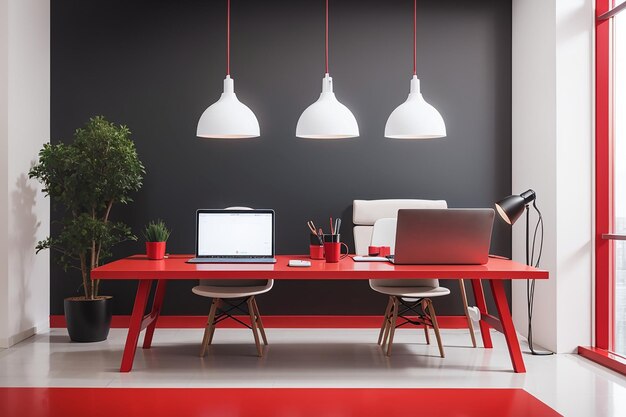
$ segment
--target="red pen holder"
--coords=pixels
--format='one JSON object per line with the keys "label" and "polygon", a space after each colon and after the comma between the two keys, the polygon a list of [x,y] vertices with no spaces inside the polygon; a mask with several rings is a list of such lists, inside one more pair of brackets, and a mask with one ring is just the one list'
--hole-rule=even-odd
{"label": "red pen holder", "polygon": [[316,260],[324,260],[324,248],[323,243],[323,239],[314,234],[310,234],[310,247],[309,245],[310,253],[310,258]]}
{"label": "red pen holder", "polygon": [[310,250],[310,258],[316,260],[321,260],[325,259],[324,254],[324,246],[319,244],[315,245],[311,244],[309,248]]}

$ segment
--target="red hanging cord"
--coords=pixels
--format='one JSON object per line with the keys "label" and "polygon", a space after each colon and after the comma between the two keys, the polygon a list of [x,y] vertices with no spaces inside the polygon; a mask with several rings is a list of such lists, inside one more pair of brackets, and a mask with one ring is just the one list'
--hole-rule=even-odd
{"label": "red hanging cord", "polygon": [[227,58],[227,64],[226,73],[229,77],[230,73],[230,0],[227,0]]}
{"label": "red hanging cord", "polygon": [[329,37],[328,32],[329,34],[328,27],[328,8],[329,0],[326,0],[326,4],[325,23],[325,73],[327,74],[329,73],[328,58],[328,39]]}
{"label": "red hanging cord", "polygon": [[414,46],[413,51],[414,53],[413,60],[414,68],[413,66],[414,74],[415,76],[416,74],[416,1],[418,0],[414,0],[414,11],[413,40]]}

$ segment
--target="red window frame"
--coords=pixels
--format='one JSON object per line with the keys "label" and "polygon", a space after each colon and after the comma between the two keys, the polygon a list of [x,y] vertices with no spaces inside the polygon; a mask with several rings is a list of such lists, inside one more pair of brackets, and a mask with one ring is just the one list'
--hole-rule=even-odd
{"label": "red window frame", "polygon": [[598,18],[608,11],[613,4],[613,0],[596,0],[596,107],[596,218],[595,244],[596,250],[596,277],[595,290],[596,294],[595,313],[596,324],[595,329],[595,344],[597,348],[608,350],[613,348],[614,321],[613,312],[614,296],[613,292],[614,284],[613,268],[614,262],[613,241],[603,239],[602,235],[613,231],[613,151],[612,128],[612,92],[611,79],[612,73],[611,50],[611,19],[602,20]]}
{"label": "red window frame", "polygon": [[595,121],[595,157],[596,161],[595,172],[595,290],[595,347],[578,347],[579,354],[626,375],[626,359],[611,352],[614,347],[614,296],[615,281],[614,272],[614,244],[612,240],[605,239],[603,235],[613,233],[614,204],[613,185],[614,174],[613,157],[613,91],[612,80],[613,70],[611,37],[612,31],[612,15],[624,10],[626,2],[615,8],[614,0],[596,0],[595,45],[595,88],[596,92]]}

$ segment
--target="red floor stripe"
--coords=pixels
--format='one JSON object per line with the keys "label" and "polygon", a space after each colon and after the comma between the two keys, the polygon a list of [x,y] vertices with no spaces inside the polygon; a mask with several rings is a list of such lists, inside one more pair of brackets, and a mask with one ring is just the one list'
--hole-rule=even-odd
{"label": "red floor stripe", "polygon": [[[266,328],[380,328],[382,321],[382,316],[321,316],[263,316],[263,322]],[[157,328],[205,328],[207,316],[161,316],[157,324]],[[466,316],[439,316],[438,323],[441,328],[456,329],[467,328]],[[127,328],[130,319],[129,315],[115,315],[112,319],[112,328]],[[66,324],[64,315],[50,315],[50,328],[65,328]],[[231,320],[227,320],[220,323],[217,327],[232,328],[242,327],[241,325]],[[236,316],[243,321],[249,323],[249,317]]]}
{"label": "red floor stripe", "polygon": [[235,389],[215,388],[0,388],[0,416],[41,417],[111,417],[118,416],[141,417],[179,416],[192,417],[271,417],[370,417],[414,415],[449,417],[545,417],[560,416],[557,412],[523,390],[519,389],[361,389],[338,389],[316,388],[311,389],[269,388],[241,388]]}

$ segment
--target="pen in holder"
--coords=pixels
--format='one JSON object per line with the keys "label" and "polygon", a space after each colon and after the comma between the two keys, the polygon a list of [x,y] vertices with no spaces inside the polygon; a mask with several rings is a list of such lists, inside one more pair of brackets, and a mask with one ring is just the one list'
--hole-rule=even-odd
{"label": "pen in holder", "polygon": [[325,259],[324,256],[324,247],[322,238],[315,234],[310,234],[310,259],[321,260]]}
{"label": "pen in holder", "polygon": [[[343,259],[349,254],[349,250],[348,246],[344,243],[340,241],[340,234],[324,234],[324,256],[327,263],[336,263]],[[344,246],[346,250],[345,254],[341,254],[341,247]]]}

